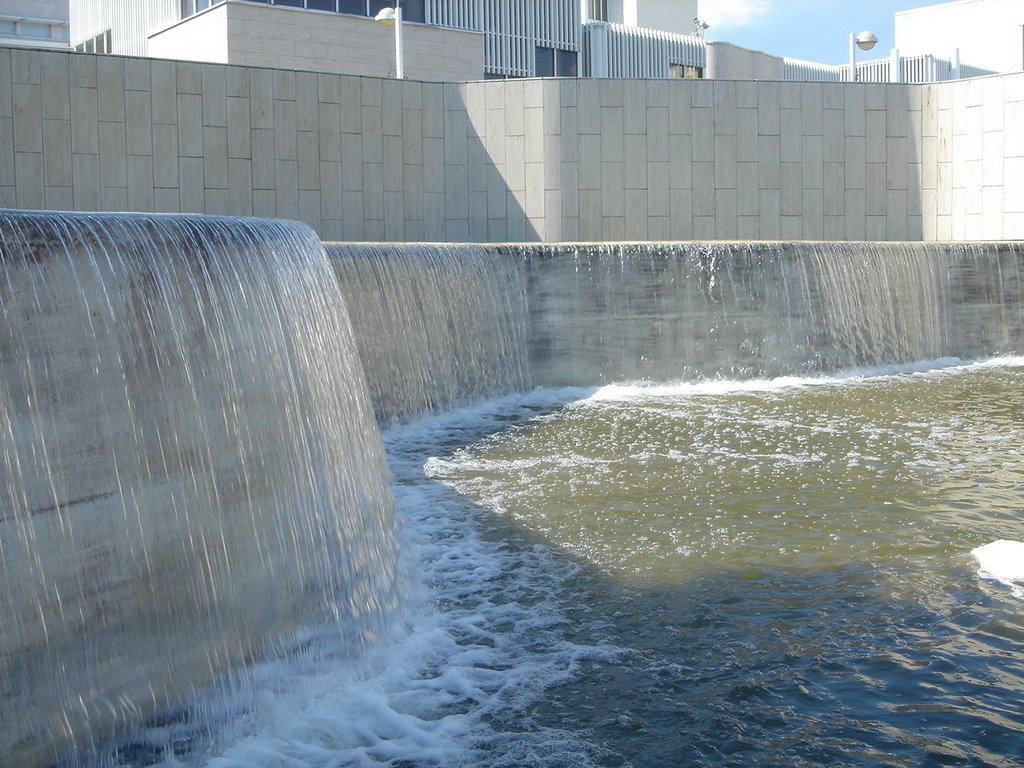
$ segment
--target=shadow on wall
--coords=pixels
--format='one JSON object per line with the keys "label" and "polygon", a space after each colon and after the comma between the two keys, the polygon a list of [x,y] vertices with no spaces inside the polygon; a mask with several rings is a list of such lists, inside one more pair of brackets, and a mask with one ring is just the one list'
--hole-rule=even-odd
{"label": "shadow on wall", "polygon": [[0,135],[14,138],[0,144],[0,206],[39,209],[193,212],[298,219],[313,226],[325,241],[587,241],[724,239],[841,240],[1000,239],[1024,236],[1024,202],[1004,186],[1024,162],[1006,137],[1024,126],[1024,73],[931,86],[891,84],[684,80],[551,79],[436,83],[36,50],[0,50]]}

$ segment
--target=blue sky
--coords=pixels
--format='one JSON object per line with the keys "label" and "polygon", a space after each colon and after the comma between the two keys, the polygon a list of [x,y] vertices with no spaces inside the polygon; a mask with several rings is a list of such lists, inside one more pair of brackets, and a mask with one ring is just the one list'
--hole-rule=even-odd
{"label": "blue sky", "polygon": [[940,0],[701,0],[700,14],[710,26],[706,33],[708,40],[722,40],[774,54],[830,64],[845,64],[849,58],[849,33],[870,30],[878,36],[879,44],[870,54],[857,51],[859,61],[886,56],[894,45],[893,13],[897,11],[934,4]]}

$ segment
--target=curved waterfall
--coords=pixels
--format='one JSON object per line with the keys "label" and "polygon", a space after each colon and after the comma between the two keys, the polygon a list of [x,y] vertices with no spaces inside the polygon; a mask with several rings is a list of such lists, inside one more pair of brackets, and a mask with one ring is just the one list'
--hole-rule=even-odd
{"label": "curved waterfall", "polygon": [[329,619],[357,645],[378,633],[397,599],[395,526],[389,476],[342,298],[318,239],[304,226],[270,221],[168,216],[0,213],[0,753],[22,765],[47,763],[69,749],[87,749],[91,740],[163,706],[288,638],[302,623]]}

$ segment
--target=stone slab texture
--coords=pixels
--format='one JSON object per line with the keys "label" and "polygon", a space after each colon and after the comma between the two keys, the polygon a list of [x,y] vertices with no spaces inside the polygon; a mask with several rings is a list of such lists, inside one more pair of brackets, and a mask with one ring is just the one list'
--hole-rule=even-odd
{"label": "stone slab texture", "polygon": [[0,49],[0,207],[196,212],[299,219],[329,241],[576,241],[729,239],[934,240],[1024,239],[1024,73],[928,85],[705,80],[701,81],[558,79],[435,83],[300,71],[32,50]]}

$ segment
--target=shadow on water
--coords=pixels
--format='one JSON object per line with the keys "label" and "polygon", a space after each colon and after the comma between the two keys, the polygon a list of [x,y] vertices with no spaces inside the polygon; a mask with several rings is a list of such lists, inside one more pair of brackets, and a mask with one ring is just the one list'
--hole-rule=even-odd
{"label": "shadow on water", "polygon": [[[776,568],[719,562],[676,584],[630,585],[511,517],[484,508],[443,485],[436,492],[451,499],[475,520],[483,536],[524,554],[541,549],[550,555],[549,573],[535,576],[550,579],[563,641],[596,652],[580,654],[564,680],[554,681],[524,710],[510,709],[497,717],[496,729],[549,729],[579,736],[577,761],[571,752],[538,757],[527,765],[678,766],[760,765],[785,766],[842,765],[1024,765],[1024,716],[1017,705],[1024,682],[1024,662],[1019,655],[1024,633],[1019,599],[1001,585],[979,580],[968,554],[943,566],[868,560],[813,567],[781,561]],[[499,753],[484,750],[477,765],[511,765]],[[461,447],[455,435],[438,444],[441,455]],[[474,441],[500,430],[502,424],[493,420]],[[520,423],[525,414],[504,417],[503,424]],[[558,408],[550,405],[534,415],[553,415]]]}
{"label": "shadow on water", "polygon": [[[869,563],[833,569],[712,569],[686,584],[645,589],[623,586],[601,570],[556,547],[554,558],[575,572],[559,593],[567,640],[582,647],[600,647],[614,652],[583,660],[571,679],[548,689],[529,715],[542,725],[585,735],[601,752],[600,766],[818,765],[1019,765],[1024,758],[1024,716],[1016,705],[1024,680],[1024,665],[1018,655],[1024,635],[1019,603],[1002,587],[980,583],[967,567],[954,574],[946,591],[923,598],[887,587],[892,578]],[[492,516],[483,525],[514,547],[553,546],[530,532]]]}
{"label": "shadow on water", "polygon": [[[452,646],[435,654],[392,698],[392,711],[417,714],[427,733],[462,742],[452,751],[439,750],[422,737],[397,744],[385,757],[344,758],[331,740],[293,753],[336,755],[330,765],[385,765],[397,768],[440,766],[521,766],[531,768],[706,766],[919,765],[1019,765],[1024,759],[1024,716],[1017,705],[1024,682],[1024,663],[1018,655],[1024,636],[1020,604],[1004,587],[979,581],[966,554],[949,572],[924,574],[899,564],[865,561],[813,568],[783,562],[768,568],[721,561],[678,583],[632,586],[509,516],[496,513],[424,474],[424,463],[531,419],[554,417],[566,403],[593,392],[561,390],[467,409],[462,427],[447,414],[392,426],[385,433],[398,502],[412,545],[410,566],[418,571]],[[330,697],[338,692],[305,692],[308,681],[329,677],[330,645],[313,640],[295,649],[284,671],[289,681],[260,668],[235,692],[234,711],[210,712],[200,696],[189,707],[163,714],[109,752],[104,765],[204,764],[226,746],[216,765],[274,764],[319,765],[323,761],[245,762],[249,753],[231,750],[232,722],[267,704],[258,688],[298,687],[302,697]],[[317,728],[345,733],[346,710],[336,707]],[[435,685],[445,696],[410,706],[409,701]],[[382,744],[390,725],[368,721]],[[409,617],[409,634],[433,630]],[[272,748],[286,739],[283,728],[268,737]],[[384,650],[385,662],[399,664],[398,651]],[[466,542],[476,536],[484,543],[475,549]]]}

